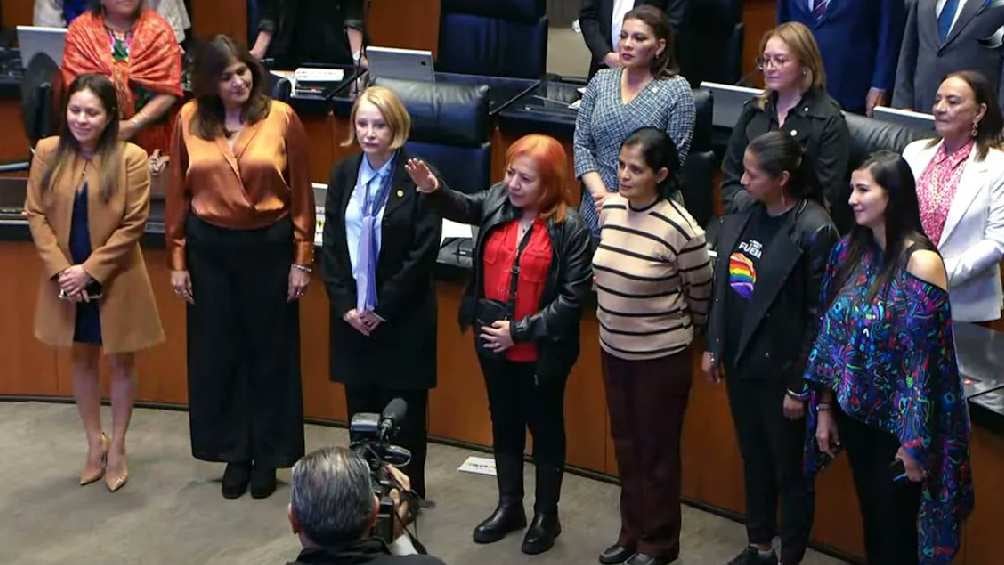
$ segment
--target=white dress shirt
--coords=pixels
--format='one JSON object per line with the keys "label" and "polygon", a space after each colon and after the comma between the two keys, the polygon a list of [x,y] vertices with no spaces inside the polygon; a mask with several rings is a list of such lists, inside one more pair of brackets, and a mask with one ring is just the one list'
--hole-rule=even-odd
{"label": "white dress shirt", "polygon": [[611,38],[612,52],[617,52],[623,20],[625,15],[633,9],[635,0],[614,0],[612,12],[611,31]]}

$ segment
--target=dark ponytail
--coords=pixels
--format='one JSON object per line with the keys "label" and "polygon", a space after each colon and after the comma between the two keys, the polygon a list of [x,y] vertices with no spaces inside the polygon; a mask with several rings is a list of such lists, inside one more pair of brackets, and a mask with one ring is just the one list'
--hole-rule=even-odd
{"label": "dark ponytail", "polygon": [[760,169],[772,177],[777,179],[784,172],[789,172],[789,181],[787,187],[787,192],[791,197],[801,199],[811,199],[821,203],[822,199],[815,174],[808,159],[804,158],[804,152],[800,144],[788,133],[778,130],[774,130],[756,137],[748,144],[747,148],[756,158]]}

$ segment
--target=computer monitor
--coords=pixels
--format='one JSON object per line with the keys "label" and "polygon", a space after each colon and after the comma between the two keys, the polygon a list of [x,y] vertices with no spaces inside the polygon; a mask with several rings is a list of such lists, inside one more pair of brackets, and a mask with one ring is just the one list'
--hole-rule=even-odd
{"label": "computer monitor", "polygon": [[424,51],[372,46],[365,49],[370,77],[428,82],[434,82],[435,78],[431,51]]}
{"label": "computer monitor", "polygon": [[881,106],[874,108],[873,117],[880,120],[885,121],[906,127],[922,132],[933,132],[935,127],[934,122],[934,117],[930,114],[922,113],[909,110],[895,109]]}
{"label": "computer monitor", "polygon": [[61,65],[65,43],[66,29],[58,28],[27,26],[17,26],[17,33],[22,65],[25,69],[37,53],[43,53],[49,56],[57,65]]}
{"label": "computer monitor", "polygon": [[737,122],[746,102],[762,93],[762,89],[703,81],[700,86],[707,89],[712,93],[713,107],[712,125],[716,127],[733,128]]}

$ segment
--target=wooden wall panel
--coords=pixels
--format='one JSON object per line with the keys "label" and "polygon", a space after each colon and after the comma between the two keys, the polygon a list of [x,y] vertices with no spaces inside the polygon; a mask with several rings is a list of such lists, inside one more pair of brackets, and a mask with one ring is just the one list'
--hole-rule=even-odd
{"label": "wooden wall panel", "polygon": [[13,28],[19,25],[32,25],[33,21],[33,12],[34,0],[3,0],[0,3],[0,12],[2,12],[2,21],[5,28]]}
{"label": "wooden wall panel", "polygon": [[[745,0],[743,11],[743,19],[745,30],[744,36],[742,68],[744,76],[754,70],[754,60],[758,55],[757,51],[762,34],[776,25],[776,0]],[[761,77],[755,77],[757,83],[762,85]]]}
{"label": "wooden wall panel", "polygon": [[0,163],[30,159],[29,141],[25,132],[21,114],[21,107],[19,98],[11,99],[0,99],[0,124],[3,124],[4,134],[0,136]]}
{"label": "wooden wall panel", "polygon": [[962,562],[968,565],[988,565],[1001,563],[1001,551],[997,543],[1004,520],[1004,506],[1000,504],[1004,490],[1004,441],[1004,436],[983,427],[974,427],[971,442],[971,453],[976,499],[976,505],[966,524],[965,531],[965,558]]}
{"label": "wooden wall panel", "polygon": [[594,312],[585,312],[582,320],[580,342],[581,348],[578,360],[569,377],[565,395],[565,407],[567,464],[598,470],[604,470],[606,466],[607,439],[611,436],[600,360],[601,350],[599,346],[599,324]]}
{"label": "wooden wall panel", "polygon": [[371,45],[433,51],[434,57],[438,50],[438,41],[440,22],[440,0],[370,0],[367,25]]}
{"label": "wooden wall panel", "polygon": [[136,364],[139,381],[138,398],[143,401],[185,404],[188,398],[187,385],[187,366],[185,360],[187,355],[186,326],[186,307],[184,302],[175,295],[170,284],[170,271],[167,266],[166,252],[161,249],[148,249],[144,249],[144,256],[154,292],[160,317],[167,339],[164,343],[144,351],[138,352],[136,356]]}
{"label": "wooden wall panel", "polygon": [[437,283],[438,312],[438,386],[431,391],[429,399],[429,435],[443,437],[486,446],[491,446],[491,426],[484,382],[473,348],[473,338],[470,330],[463,334],[455,320],[465,286],[462,281]]}
{"label": "wooden wall panel", "polygon": [[0,372],[0,394],[26,394],[55,395],[59,394],[55,349],[45,345],[35,339],[33,321],[39,281],[41,274],[41,261],[30,243],[1,241],[0,248],[0,295],[3,299],[0,318],[0,341],[3,345],[3,368]]}
{"label": "wooden wall panel", "polygon": [[191,4],[192,35],[199,39],[209,39],[215,35],[221,33],[228,35],[241,44],[246,44],[247,28],[247,9],[245,0],[195,0]]}

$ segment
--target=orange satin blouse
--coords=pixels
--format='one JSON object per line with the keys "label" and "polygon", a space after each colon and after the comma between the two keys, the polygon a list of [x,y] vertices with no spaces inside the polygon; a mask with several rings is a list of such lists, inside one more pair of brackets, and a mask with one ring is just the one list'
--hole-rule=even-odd
{"label": "orange satin blouse", "polygon": [[227,229],[242,230],[264,228],[289,215],[294,227],[294,263],[312,264],[316,218],[313,191],[309,177],[307,139],[302,124],[291,107],[282,102],[272,101],[269,116],[239,131],[233,151],[223,135],[208,141],[195,135],[189,126],[198,102],[192,100],[180,110],[172,141],[169,183],[166,192],[165,228],[169,267],[173,270],[187,270],[185,223],[189,211],[205,222]]}

